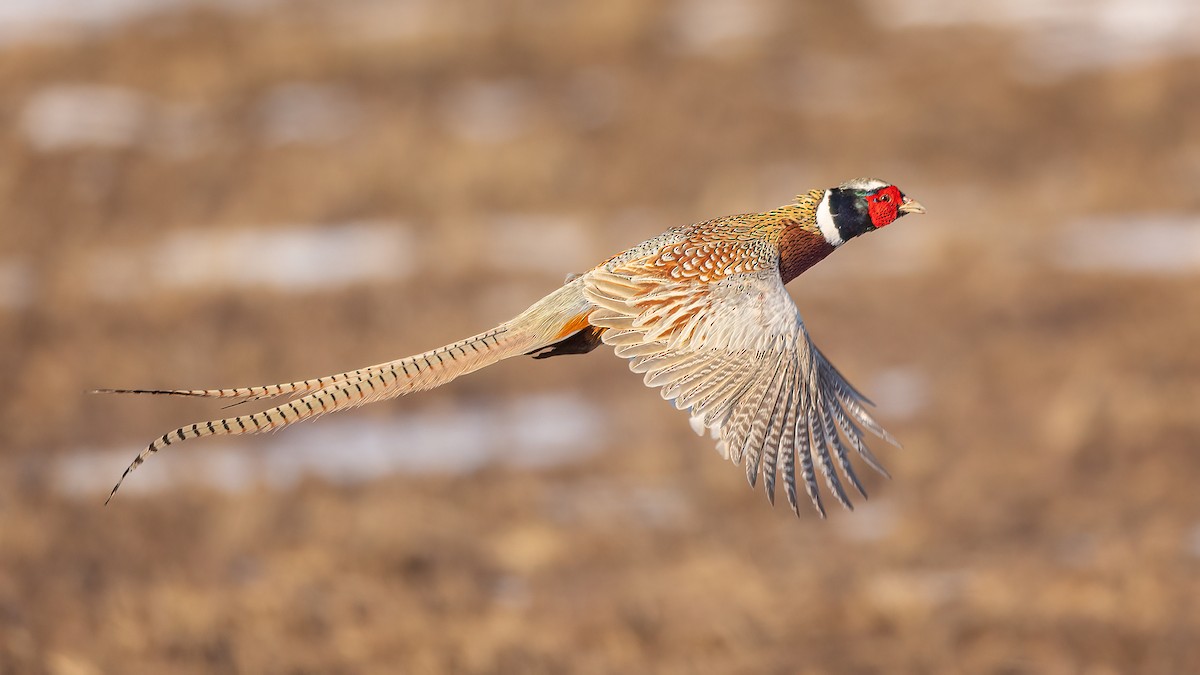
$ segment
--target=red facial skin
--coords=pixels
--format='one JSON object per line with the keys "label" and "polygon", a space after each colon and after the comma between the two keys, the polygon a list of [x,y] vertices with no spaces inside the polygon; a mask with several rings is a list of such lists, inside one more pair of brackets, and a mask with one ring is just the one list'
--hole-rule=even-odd
{"label": "red facial skin", "polygon": [[895,221],[899,215],[899,207],[904,197],[896,186],[887,186],[876,191],[867,196],[869,214],[873,226],[877,229],[881,228]]}

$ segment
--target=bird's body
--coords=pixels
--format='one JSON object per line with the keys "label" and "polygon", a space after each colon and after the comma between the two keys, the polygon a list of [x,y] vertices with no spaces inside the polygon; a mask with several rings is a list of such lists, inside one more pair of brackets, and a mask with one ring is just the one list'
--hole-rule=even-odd
{"label": "bird's body", "polygon": [[873,467],[884,472],[863,441],[860,425],[891,441],[864,408],[868,401],[847,383],[812,344],[784,285],[853,237],[923,208],[883,181],[860,179],[798,196],[796,202],[765,213],[733,216],[675,228],[625,251],[567,282],[513,319],[483,333],[419,355],[317,379],[268,386],[209,390],[105,390],[250,400],[288,395],[293,399],[263,412],[188,425],[163,435],[140,453],[122,476],[122,480],[150,455],[170,445],[201,436],[246,434],[271,430],[319,415],[438,386],[503,359],[528,353],[536,358],[586,352],[605,342],[678,408],[689,410],[695,430],[711,432],[723,457],[743,463],[752,486],[760,473],[772,503],[776,476],[783,476],[789,504],[798,512],[795,475],[797,461],[804,487],[819,512],[824,513],[814,474],[819,470],[839,502],[850,506],[835,467],[864,495],[840,436]]}

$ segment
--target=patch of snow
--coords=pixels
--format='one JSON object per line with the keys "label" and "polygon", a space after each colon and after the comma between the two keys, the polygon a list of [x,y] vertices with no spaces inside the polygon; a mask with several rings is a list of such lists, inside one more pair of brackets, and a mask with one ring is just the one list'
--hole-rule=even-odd
{"label": "patch of snow", "polygon": [[149,16],[194,7],[207,7],[227,12],[254,11],[280,0],[4,0],[0,5],[0,45],[6,44],[72,40],[85,33],[111,29],[122,24]]}
{"label": "patch of snow", "polygon": [[487,262],[496,269],[508,271],[543,271],[555,274],[582,273],[594,264],[591,253],[594,249],[588,227],[582,221],[567,217],[544,214],[508,214],[495,217],[488,228],[491,237]]}
{"label": "patch of snow", "polygon": [[12,310],[21,309],[29,305],[32,300],[34,283],[32,270],[24,260],[10,259],[0,260],[0,308]]}
{"label": "patch of snow", "polygon": [[760,38],[768,33],[774,26],[775,4],[766,0],[679,0],[672,11],[673,27],[682,47],[689,52],[709,54],[734,44]]}
{"label": "patch of snow", "polygon": [[524,134],[532,125],[532,109],[528,85],[518,80],[499,80],[470,82],[454,87],[443,103],[445,123],[452,134],[465,141],[482,144],[495,144],[512,140]]}
{"label": "patch of snow", "polygon": [[[342,484],[358,484],[396,474],[465,474],[493,464],[535,469],[578,462],[604,447],[606,425],[594,406],[574,393],[546,393],[446,412],[407,412],[386,420],[343,417],[327,419],[261,437],[229,437],[221,439],[196,439],[197,452],[176,452],[170,448],[146,463],[123,484],[119,497],[160,493],[182,486],[204,486],[234,494],[261,486],[284,491],[311,476]],[[61,493],[73,497],[100,498],[137,452],[135,444],[123,449],[87,449],[61,456],[55,463],[54,484]]]}
{"label": "patch of snow", "polygon": [[968,24],[991,26],[1020,33],[1023,43],[1023,63],[1018,64],[1020,72],[1053,77],[1080,70],[1112,67],[1184,54],[1200,54],[1200,5],[1190,0],[1091,0],[1051,3],[1034,0],[991,0],[965,3],[954,0],[871,0],[876,7],[869,15],[886,18],[886,26],[948,26]]}
{"label": "patch of snow", "polygon": [[875,401],[879,408],[889,419],[905,419],[913,417],[927,408],[929,401],[929,379],[925,372],[915,367],[901,366],[887,369],[875,375],[867,392],[868,397]]}
{"label": "patch of snow", "polygon": [[336,142],[350,135],[361,122],[363,115],[358,103],[349,92],[334,86],[309,83],[290,83],[274,87],[264,96],[259,105],[265,140],[273,145],[324,143]]}
{"label": "patch of snow", "polygon": [[1129,274],[1160,275],[1194,274],[1200,271],[1200,220],[1185,216],[1158,215],[1117,218],[1103,218],[1075,223],[1065,228],[1053,250],[1054,262],[1061,268],[1073,271],[1109,271]]}
{"label": "patch of snow", "polygon": [[405,224],[386,221],[366,221],[324,226],[298,226],[224,231],[192,230],[174,233],[146,246],[101,248],[92,252],[85,266],[89,286],[97,296],[114,302],[162,290],[198,290],[234,287],[266,287],[277,291],[300,293],[324,291],[358,283],[385,282],[408,278],[415,270],[417,258],[413,233]]}
{"label": "patch of snow", "polygon": [[19,125],[26,139],[39,151],[48,152],[86,147],[121,148],[136,144],[146,128],[152,113],[153,101],[139,92],[119,87],[92,85],[55,85],[36,92],[27,102],[20,115]]}

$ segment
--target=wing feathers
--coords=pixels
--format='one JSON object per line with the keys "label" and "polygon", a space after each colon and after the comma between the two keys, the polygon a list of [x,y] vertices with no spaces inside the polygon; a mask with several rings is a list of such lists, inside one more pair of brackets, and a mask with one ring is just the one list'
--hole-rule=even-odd
{"label": "wing feathers", "polygon": [[780,388],[764,442],[762,450],[763,463],[762,470],[764,481],[764,488],[769,502],[773,505],[775,497],[775,485],[777,461],[788,411],[791,407],[795,389],[793,365],[791,361],[786,361],[784,367],[784,371],[780,381]]}
{"label": "wing feathers", "polygon": [[830,441],[843,474],[865,500],[867,493],[857,477],[849,460],[848,454],[839,437],[837,430],[834,425],[828,407],[822,405],[821,412],[822,424],[826,438]]}
{"label": "wing feathers", "polygon": [[886,478],[890,479],[891,475],[870,450],[863,438],[861,430],[848,419],[844,411],[837,406],[834,410],[834,417],[839,428],[859,455],[868,465]]}
{"label": "wing feathers", "polygon": [[[800,418],[798,411],[800,407],[797,401],[792,401],[787,408],[779,451],[780,457],[779,472],[783,475],[786,497],[789,505],[797,516],[800,516],[795,477],[795,457],[798,426]],[[793,391],[793,396],[799,396],[798,392]]]}
{"label": "wing feathers", "polygon": [[770,381],[763,389],[761,397],[752,416],[749,432],[743,442],[743,453],[747,478],[751,487],[755,487],[758,475],[759,464],[769,425],[774,414],[782,387],[781,371],[776,368]]}
{"label": "wing feathers", "polygon": [[866,492],[850,461],[850,447],[873,469],[888,475],[863,440],[863,428],[894,444],[892,437],[866,412],[870,401],[846,381],[812,343],[776,269],[736,274],[710,284],[675,280],[655,269],[644,259],[592,271],[584,280],[584,295],[598,307],[589,318],[593,325],[606,329],[601,337],[652,387],[679,409],[687,410],[698,434],[711,429],[718,451],[734,463],[743,463],[748,483],[755,487],[761,473],[767,498],[774,503],[776,481],[781,475],[789,505],[798,514],[798,483],[802,483],[817,512],[825,516],[816,476],[818,467],[830,492],[845,508],[853,508],[843,487],[842,476],[865,498]]}
{"label": "wing feathers", "polygon": [[810,417],[810,426],[813,442],[812,446],[816,451],[817,463],[825,479],[827,486],[837,499],[846,509],[854,510],[843,488],[833,464],[829,449],[832,442],[827,436],[825,427],[822,421],[824,411],[819,407],[822,403],[818,402],[818,409],[814,411],[814,416]]}

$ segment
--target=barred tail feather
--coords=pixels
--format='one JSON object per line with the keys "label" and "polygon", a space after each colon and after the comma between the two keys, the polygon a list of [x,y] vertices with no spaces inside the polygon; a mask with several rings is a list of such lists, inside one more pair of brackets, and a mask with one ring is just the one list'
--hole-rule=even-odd
{"label": "barred tail feather", "polygon": [[237,398],[246,399],[230,405],[291,394],[300,394],[321,389],[336,383],[368,375],[399,362],[389,362],[334,375],[295,382],[246,387],[217,389],[96,389],[88,392],[102,394],[140,394],[211,398]]}
{"label": "barred tail feather", "polygon": [[[317,416],[440,386],[462,375],[485,367],[505,358],[526,353],[544,341],[538,334],[516,329],[507,324],[492,330],[422,354],[344,374],[306,381],[310,383],[325,382],[313,391],[303,388],[266,394],[270,396],[307,391],[304,395],[262,412],[183,426],[165,434],[151,443],[135,457],[111,491],[105,503],[111,500],[127,476],[151,456],[168,446],[198,437],[251,434],[274,430]],[[206,391],[249,391],[257,397],[260,390],[274,391],[283,385],[232,390],[201,390]]]}
{"label": "barred tail feather", "polygon": [[[95,389],[87,393],[110,394],[138,394],[161,395],[207,398],[244,398],[230,406],[261,399],[274,398],[285,395],[302,394],[323,389],[338,383],[368,377],[395,366],[400,366],[409,359],[400,359],[328,376],[294,382],[235,388],[211,389]],[[472,337],[459,343],[448,345],[442,349],[452,349],[467,345]]]}

